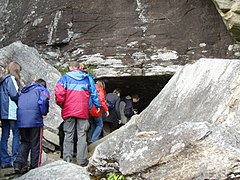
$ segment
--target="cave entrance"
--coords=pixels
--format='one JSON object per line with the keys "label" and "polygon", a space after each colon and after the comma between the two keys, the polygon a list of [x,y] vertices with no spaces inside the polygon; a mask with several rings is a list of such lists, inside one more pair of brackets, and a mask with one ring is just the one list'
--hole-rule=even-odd
{"label": "cave entrance", "polygon": [[100,79],[104,81],[106,85],[106,93],[112,92],[115,88],[120,88],[121,90],[121,98],[126,97],[124,96],[138,94],[140,98],[140,100],[138,103],[134,104],[134,108],[138,109],[139,113],[145,109],[150,103],[159,93],[171,78],[173,76],[171,75],[163,75],[159,76],[136,76],[116,77],[110,77],[98,78],[100,81]]}

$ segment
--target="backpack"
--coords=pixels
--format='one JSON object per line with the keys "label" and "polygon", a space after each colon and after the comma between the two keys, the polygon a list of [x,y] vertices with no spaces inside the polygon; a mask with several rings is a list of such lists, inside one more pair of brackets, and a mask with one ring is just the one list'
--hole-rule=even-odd
{"label": "backpack", "polygon": [[124,110],[124,114],[127,118],[131,118],[134,114],[133,111],[132,100],[130,99],[125,99],[125,104],[126,102]]}
{"label": "backpack", "polygon": [[126,117],[124,112],[126,104],[124,101],[120,101],[119,107],[121,118],[121,124],[126,124],[128,122],[128,118]]}

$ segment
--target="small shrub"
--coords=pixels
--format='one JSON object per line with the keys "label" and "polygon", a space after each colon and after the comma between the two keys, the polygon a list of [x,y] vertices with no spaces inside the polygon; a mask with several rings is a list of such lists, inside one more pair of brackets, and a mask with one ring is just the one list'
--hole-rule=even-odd
{"label": "small shrub", "polygon": [[91,65],[87,66],[87,69],[88,73],[94,76],[93,70],[97,68],[97,66],[96,66]]}
{"label": "small shrub", "polygon": [[107,180],[125,180],[125,177],[123,175],[119,175],[113,172],[111,172],[107,174]]}
{"label": "small shrub", "polygon": [[69,72],[69,66],[66,67],[56,66],[55,67],[62,75],[68,72]]}

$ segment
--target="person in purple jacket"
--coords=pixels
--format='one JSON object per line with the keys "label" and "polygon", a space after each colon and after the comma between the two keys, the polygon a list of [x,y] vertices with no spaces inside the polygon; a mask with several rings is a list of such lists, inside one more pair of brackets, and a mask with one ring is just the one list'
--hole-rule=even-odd
{"label": "person in purple jacket", "polygon": [[70,71],[62,76],[57,83],[55,87],[55,98],[56,104],[62,108],[62,117],[64,121],[63,128],[64,132],[63,153],[63,160],[67,162],[71,162],[73,156],[74,138],[75,126],[77,129],[77,138],[78,136],[77,145],[77,164],[81,166],[87,166],[88,162],[87,155],[88,157],[87,142],[87,132],[90,125],[88,119],[89,109],[91,109],[93,103],[96,107],[96,112],[100,111],[100,104],[96,88],[95,83],[91,75],[79,68],[79,63],[76,61],[71,62],[69,67]]}
{"label": "person in purple jacket", "polygon": [[42,159],[42,148],[43,128],[44,124],[43,120],[49,111],[49,102],[50,96],[49,92],[46,88],[46,81],[42,79],[39,79],[29,85],[25,86],[22,90],[18,100],[17,119],[17,124],[20,131],[21,138],[21,142],[18,154],[16,159],[13,164],[15,172],[20,172],[24,166],[28,165],[28,156],[31,151],[30,158],[30,170],[41,166]]}

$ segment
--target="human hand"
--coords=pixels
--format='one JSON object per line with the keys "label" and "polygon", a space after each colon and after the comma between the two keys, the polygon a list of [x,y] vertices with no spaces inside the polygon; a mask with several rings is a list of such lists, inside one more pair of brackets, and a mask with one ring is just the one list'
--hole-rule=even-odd
{"label": "human hand", "polygon": [[42,118],[45,119],[46,119],[47,116],[42,115]]}
{"label": "human hand", "polygon": [[139,110],[135,109],[133,110],[134,114],[137,114],[139,112],[137,111]]}
{"label": "human hand", "polygon": [[97,113],[100,112],[100,108],[97,108],[97,112],[96,110]]}
{"label": "human hand", "polygon": [[109,111],[106,111],[105,114],[107,118],[109,115]]}

